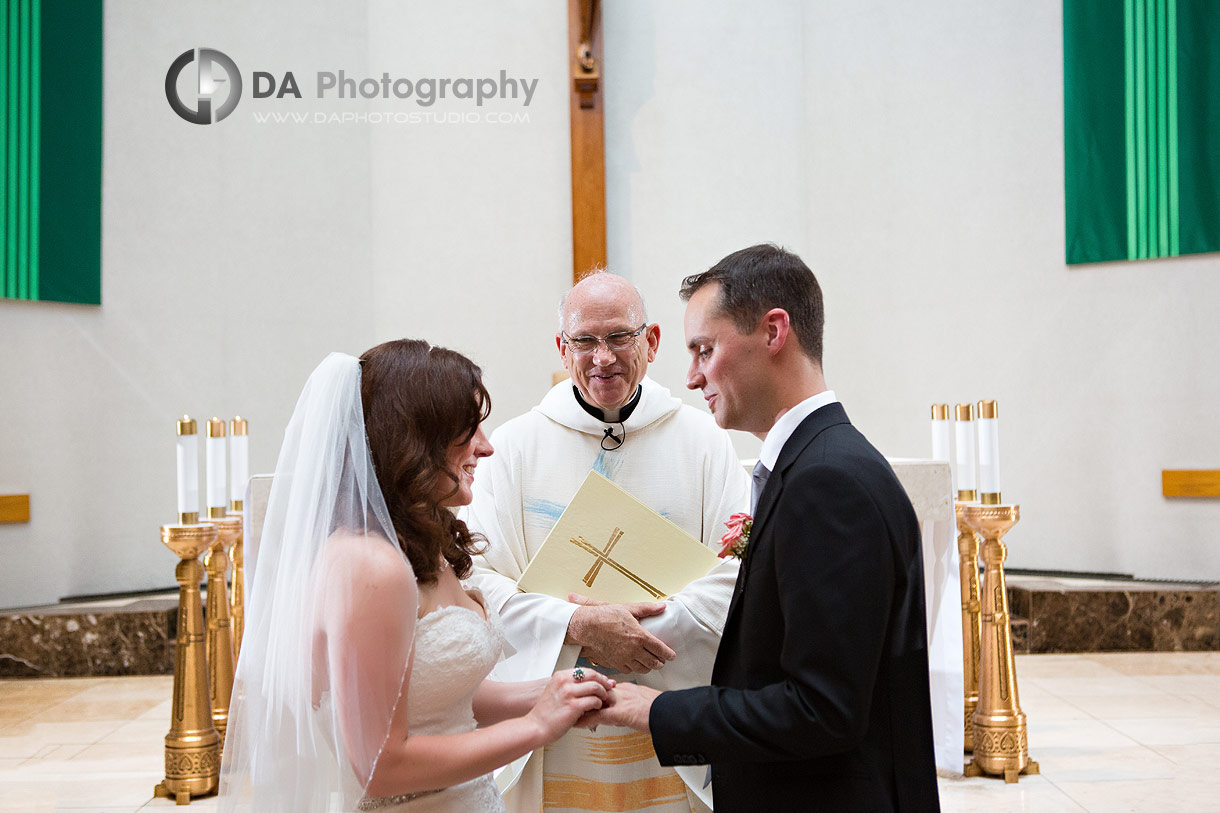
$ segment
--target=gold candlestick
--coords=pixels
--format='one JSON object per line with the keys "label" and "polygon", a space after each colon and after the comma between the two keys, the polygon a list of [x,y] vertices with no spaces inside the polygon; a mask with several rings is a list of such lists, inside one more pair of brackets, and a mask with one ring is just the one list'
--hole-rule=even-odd
{"label": "gold candlestick", "polygon": [[1020,707],[1016,673],[1011,640],[1010,618],[1003,565],[1007,551],[1001,537],[1019,520],[1019,506],[971,504],[963,507],[965,522],[982,537],[982,556],[985,566],[981,606],[981,638],[980,642],[978,704],[973,716],[973,760],[966,768],[966,775],[988,774],[1003,777],[1007,783],[1017,782],[1020,774],[1038,774],[1038,764],[1029,759],[1026,718]]}
{"label": "gold candlestick", "polygon": [[980,590],[978,568],[979,540],[973,529],[966,522],[964,516],[965,502],[955,502],[955,511],[958,533],[958,546],[960,558],[960,581],[963,637],[964,715],[964,752],[970,754],[973,750],[973,715],[979,701],[979,666],[981,626]]}
{"label": "gold candlestick", "polygon": [[208,579],[206,614],[207,631],[206,648],[213,723],[219,736],[220,749],[223,753],[228,714],[234,678],[234,653],[232,624],[229,612],[229,597],[226,577],[230,561],[227,550],[241,533],[241,518],[228,516],[209,521],[218,527],[217,540],[211,547],[206,560]]}
{"label": "gold candlestick", "polygon": [[216,792],[219,779],[219,737],[213,724],[208,682],[202,609],[199,586],[205,572],[197,557],[216,542],[219,533],[215,524],[161,526],[161,540],[181,559],[174,572],[180,585],[176,656],[170,729],[165,738],[165,779],[153,789],[157,797],[173,797],[179,805],[189,804],[191,797]]}
{"label": "gold candlestick", "polygon": [[230,612],[234,658],[234,664],[239,657],[244,629],[244,553],[243,549],[244,533],[244,515],[237,515],[242,521],[237,527],[237,533],[231,551],[231,558],[233,566],[233,573],[230,597]]}

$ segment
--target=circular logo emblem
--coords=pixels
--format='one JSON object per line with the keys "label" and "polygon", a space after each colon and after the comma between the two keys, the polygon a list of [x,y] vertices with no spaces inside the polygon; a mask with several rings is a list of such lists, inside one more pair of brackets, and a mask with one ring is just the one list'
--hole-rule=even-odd
{"label": "circular logo emblem", "polygon": [[[214,49],[200,48],[185,51],[174,60],[166,74],[165,89],[167,100],[174,111],[183,119],[194,124],[209,124],[221,121],[234,110],[240,99],[242,88],[242,81],[236,65],[227,55]],[[197,96],[192,99],[183,99],[179,92],[179,78],[185,67],[198,59],[196,77]],[[213,103],[217,100],[221,100],[218,106]]]}

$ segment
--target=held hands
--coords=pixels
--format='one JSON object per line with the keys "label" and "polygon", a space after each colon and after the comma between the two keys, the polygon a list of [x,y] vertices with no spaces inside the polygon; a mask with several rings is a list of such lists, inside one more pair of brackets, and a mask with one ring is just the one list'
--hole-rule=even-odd
{"label": "held hands", "polygon": [[581,656],[595,663],[626,673],[647,673],[662,666],[677,656],[672,649],[640,626],[639,619],[659,614],[665,610],[664,602],[642,602],[626,604],[611,604],[571,593],[568,601],[581,605],[573,615],[568,627],[566,643],[581,644]]}
{"label": "held hands", "polygon": [[600,708],[587,713],[575,724],[581,727],[595,729],[598,724],[604,724],[629,727],[647,733],[649,732],[649,717],[652,703],[661,692],[651,688],[631,683],[620,683],[615,686],[608,699]]}
{"label": "held hands", "polygon": [[555,673],[543,689],[536,703],[527,715],[538,727],[543,744],[552,743],[565,733],[583,716],[601,707],[607,700],[609,690],[616,686],[615,682],[594,670],[578,668]]}

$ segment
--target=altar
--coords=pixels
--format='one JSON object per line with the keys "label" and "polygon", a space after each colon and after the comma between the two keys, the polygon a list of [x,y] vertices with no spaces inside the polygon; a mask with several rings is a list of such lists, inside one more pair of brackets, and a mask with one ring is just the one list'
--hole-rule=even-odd
{"label": "altar", "polygon": [[926,597],[929,672],[932,708],[935,760],[939,772],[960,776],[964,763],[964,712],[963,651],[959,557],[956,542],[956,524],[949,462],[901,458],[888,458],[914,507],[921,526]]}

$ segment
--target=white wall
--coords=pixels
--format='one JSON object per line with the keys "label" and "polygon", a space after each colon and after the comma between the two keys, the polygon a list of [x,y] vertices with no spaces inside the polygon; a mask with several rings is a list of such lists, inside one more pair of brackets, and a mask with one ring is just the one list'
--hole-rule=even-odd
{"label": "white wall", "polygon": [[253,430],[252,466],[256,471],[274,465],[276,423],[282,425],[312,361],[332,346],[355,350],[369,342],[371,303],[359,286],[337,282],[369,276],[368,145],[325,130],[274,130],[254,124],[240,106],[230,119],[214,126],[189,125],[172,114],[161,87],[170,61],[190,46],[221,48],[246,72],[258,64],[294,63],[324,41],[338,58],[364,64],[366,20],[328,11],[322,2],[250,8],[238,2],[172,6],[117,1],[105,7],[102,307],[0,301],[0,343],[15,350],[0,360],[5,392],[0,417],[9,429],[0,435],[0,483],[32,497],[29,525],[0,526],[0,606],[28,605],[56,598],[172,585],[175,557],[160,544],[158,527],[175,516],[173,424],[176,415],[248,415]]}
{"label": "white wall", "polygon": [[806,8],[806,97],[812,155],[807,187],[811,262],[823,272],[829,309],[828,372],[858,422],[885,451],[901,456],[928,452],[927,405],[995,398],[1000,402],[1002,485],[1006,499],[1021,503],[1024,518],[1008,538],[1012,566],[1131,573],[1148,577],[1220,580],[1220,500],[1167,500],[1160,495],[1162,468],[1220,468],[1215,348],[1220,346],[1220,323],[1212,312],[1220,297],[1220,261],[1215,254],[1168,260],[1067,267],[1064,262],[1062,22],[1059,3],[873,2],[844,5],[825,1]]}
{"label": "white wall", "polygon": [[[550,386],[552,372],[561,368],[553,340],[558,300],[571,278],[571,213],[566,12],[547,0],[520,0],[492,5],[480,0],[421,4],[383,0],[370,4],[369,62],[394,75],[492,76],[530,77],[539,80],[528,108],[511,100],[489,102],[481,109],[486,122],[461,124],[384,127],[372,129],[372,268],[377,341],[414,335],[466,353],[482,366],[493,401],[493,426],[529,409]],[[495,116],[524,112],[529,121],[497,124]],[[472,110],[468,106],[448,105],[451,110]]]}
{"label": "white wall", "polygon": [[[408,334],[467,351],[487,368],[499,422],[527,408],[550,383],[554,310],[570,266],[565,17],[545,2],[420,4],[299,2],[160,4],[115,0],[106,4],[104,52],[103,307],[0,301],[0,382],[0,493],[30,493],[31,523],[0,526],[0,607],[28,606],[69,596],[172,587],[175,558],[159,543],[159,524],[175,520],[173,421],[185,410],[200,418],[241,414],[251,421],[251,472],[273,470],[282,431],[309,370],[331,349],[358,353],[378,342]],[[540,80],[530,107],[499,105],[529,115],[522,123],[433,125],[314,124],[314,112],[468,111],[452,100],[423,109],[410,101],[316,101],[312,79],[319,69],[375,76],[497,76],[500,69]],[[172,114],[161,89],[169,64],[180,52],[198,46],[217,48],[234,59],[246,80],[244,98],[229,119],[212,126],[189,125]],[[305,99],[252,100],[251,72],[293,70]],[[307,124],[258,122],[253,112],[308,112]]]}
{"label": "white wall", "polygon": [[[1003,490],[1025,513],[1009,538],[1012,567],[1119,572],[1161,578],[1220,579],[1220,502],[1161,498],[1161,469],[1220,467],[1214,347],[1219,346],[1220,261],[1216,255],[1068,268],[1064,263],[1061,4],[937,2],[773,2],[743,8],[687,2],[641,2],[607,8],[607,69],[617,72],[606,97],[610,264],[628,270],[649,294],[651,308],[668,328],[655,376],[675,387],[684,379],[678,280],[753,242],[774,241],[799,252],[818,275],[827,300],[827,377],[858,426],[888,455],[925,456],[929,453],[928,408],[934,402],[1000,401]],[[739,452],[755,454],[756,440],[737,437]]]}
{"label": "white wall", "polygon": [[[570,274],[566,18],[553,3],[264,2],[173,5],[111,0],[106,9],[102,308],[1,301],[0,493],[31,493],[32,522],[0,527],[0,607],[171,585],[174,559],[158,542],[158,526],[174,517],[172,420],[181,412],[250,418],[252,471],[272,469],[280,435],[306,374],[329,349],[359,352],[388,337],[419,336],[466,351],[487,369],[497,424],[534,404],[558,364],[553,347],[554,305]],[[677,284],[734,249],[769,239],[800,252],[821,279],[828,303],[827,374],[854,419],[887,455],[918,456],[928,453],[927,405],[990,398],[1001,401],[1004,491],[1025,513],[1009,541],[1012,566],[1220,579],[1217,501],[1167,501],[1160,497],[1160,469],[1220,466],[1213,351],[1220,339],[1211,304],[1220,300],[1220,263],[1215,256],[1067,269],[1063,262],[1062,66],[1060,4],[778,0],[752,4],[624,1],[604,5],[609,264],[641,285],[664,334],[653,376],[681,392],[686,367]],[[475,125],[259,124],[252,111],[402,110],[398,102],[244,101],[229,120],[204,128],[174,117],[160,88],[170,60],[195,45],[219,48],[249,71],[291,69],[310,83],[316,70],[442,76],[509,73],[540,78],[527,123]],[[758,441],[739,436],[742,454],[754,454]]]}
{"label": "white wall", "polygon": [[[659,3],[641,1],[605,4],[606,113],[608,265],[636,282],[646,294],[650,317],[662,325],[661,349],[649,374],[703,409],[703,398],[684,389],[688,358],[682,328],[683,306],[676,295],[682,277],[702,270],[731,251],[759,242],[776,241],[803,251],[806,231],[804,170],[802,12],[800,3],[776,0],[743,6],[725,3],[713,6],[696,0]],[[757,456],[758,440],[735,432],[738,449],[746,457]]]}

